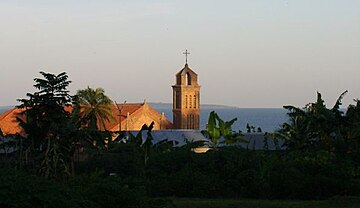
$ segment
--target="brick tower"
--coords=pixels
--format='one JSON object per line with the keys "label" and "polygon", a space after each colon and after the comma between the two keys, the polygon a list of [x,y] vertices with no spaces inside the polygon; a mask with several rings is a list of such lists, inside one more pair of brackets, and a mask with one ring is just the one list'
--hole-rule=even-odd
{"label": "brick tower", "polygon": [[[187,57],[185,67],[181,71],[176,74],[176,84],[172,86],[173,90],[173,123],[175,129],[200,129],[200,86],[198,83],[198,76],[193,70],[189,68],[187,62]],[[187,50],[184,54],[188,55]]]}

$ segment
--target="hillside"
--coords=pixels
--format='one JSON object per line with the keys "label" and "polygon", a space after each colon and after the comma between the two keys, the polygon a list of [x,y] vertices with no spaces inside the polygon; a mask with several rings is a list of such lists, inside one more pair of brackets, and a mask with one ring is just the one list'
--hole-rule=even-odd
{"label": "hillside", "polygon": [[[222,105],[208,104],[202,104],[201,107],[203,109],[237,109],[238,107]],[[156,109],[164,109],[164,108],[168,109],[172,109],[172,104],[170,103],[149,103],[150,105],[151,106]]]}
{"label": "hillside", "polygon": [[0,106],[0,114],[14,107],[15,106]]}

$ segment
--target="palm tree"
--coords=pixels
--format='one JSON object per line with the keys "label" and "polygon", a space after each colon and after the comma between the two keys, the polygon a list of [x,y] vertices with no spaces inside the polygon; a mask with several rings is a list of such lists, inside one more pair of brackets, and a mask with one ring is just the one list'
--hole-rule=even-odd
{"label": "palm tree", "polygon": [[[78,90],[75,97],[76,101],[76,104],[79,109],[79,114],[80,118],[84,121],[88,128],[95,130],[101,129],[106,130],[105,123],[114,119],[111,108],[112,102],[104,93],[104,89],[100,88],[93,89],[88,87],[82,90]],[[99,129],[98,123],[101,127]]]}

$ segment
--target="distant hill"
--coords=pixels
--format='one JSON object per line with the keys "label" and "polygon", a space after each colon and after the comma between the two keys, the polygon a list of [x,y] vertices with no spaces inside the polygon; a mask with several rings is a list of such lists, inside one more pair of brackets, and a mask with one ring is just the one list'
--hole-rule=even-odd
{"label": "distant hill", "polygon": [[[238,107],[222,105],[206,104],[202,104],[201,107],[203,109],[234,109],[238,108]],[[161,109],[165,108],[168,109],[172,109],[172,104],[170,103],[149,103],[150,105],[151,106],[156,109]]]}
{"label": "distant hill", "polygon": [[[205,110],[206,109],[237,109],[238,107],[222,105],[207,104],[203,104],[202,103],[201,108]],[[156,109],[172,109],[172,104],[170,103],[149,103],[150,105],[151,106]],[[14,106],[0,106],[0,113],[2,113],[6,111],[7,110],[14,108]]]}
{"label": "distant hill", "polygon": [[0,114],[8,110],[13,108],[15,106],[0,106]]}

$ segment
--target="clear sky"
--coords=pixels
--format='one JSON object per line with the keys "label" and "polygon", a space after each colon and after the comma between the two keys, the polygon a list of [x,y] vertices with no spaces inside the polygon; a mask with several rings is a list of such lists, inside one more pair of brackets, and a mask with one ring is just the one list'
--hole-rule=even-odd
{"label": "clear sky", "polygon": [[342,91],[350,90],[344,100],[344,108],[355,98],[360,98],[360,0],[172,0],[155,1],[145,0],[22,0],[0,0],[0,105],[16,105],[16,98],[24,98],[27,92],[35,92],[33,78],[39,77],[39,71],[55,73],[66,71],[72,83],[70,88],[72,93],[87,87],[103,87],[110,98],[119,102],[141,102],[145,99],[150,102],[172,102],[172,91],[171,86],[175,81],[175,73],[182,69],[185,63],[184,50],[189,49],[189,66],[199,74],[199,81],[202,86],[201,96],[202,103],[221,104],[242,107],[280,107],[289,104],[301,107],[310,102],[315,101],[317,91],[321,92],[327,104],[330,108]]}

